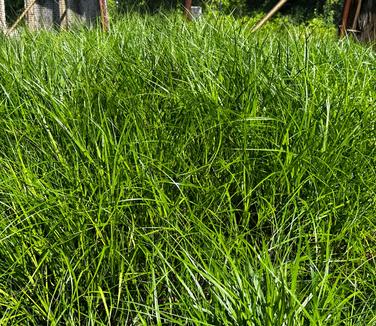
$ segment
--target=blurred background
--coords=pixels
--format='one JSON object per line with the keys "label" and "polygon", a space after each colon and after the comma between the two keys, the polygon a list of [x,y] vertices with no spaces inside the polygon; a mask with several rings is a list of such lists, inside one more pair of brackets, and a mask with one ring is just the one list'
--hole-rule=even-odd
{"label": "blurred background", "polygon": [[[287,15],[298,22],[315,17],[323,18],[328,22],[337,22],[340,14],[340,8],[343,1],[339,0],[290,0],[283,8],[280,12],[280,15]],[[193,0],[193,5],[198,5],[202,6],[207,10],[219,11],[225,14],[231,14],[238,16],[254,15],[268,10],[277,3],[277,0]],[[171,10],[182,9],[184,2],[183,0],[108,0],[109,6],[114,13],[122,13],[132,11],[143,13],[155,14],[161,10]],[[8,21],[13,21],[20,13],[24,7],[24,0],[6,1]]]}

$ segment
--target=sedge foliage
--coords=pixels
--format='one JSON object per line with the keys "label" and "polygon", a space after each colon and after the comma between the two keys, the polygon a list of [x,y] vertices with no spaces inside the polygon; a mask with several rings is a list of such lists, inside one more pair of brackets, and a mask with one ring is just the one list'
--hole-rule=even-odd
{"label": "sedge foliage", "polygon": [[107,36],[95,30],[56,33],[22,34],[17,37],[0,39],[0,325],[11,325],[371,325],[376,322],[375,143],[375,53],[370,49],[346,41],[338,42],[330,31],[273,24],[253,35],[242,22],[223,19],[186,24],[180,17],[151,17],[129,16],[115,24]]}

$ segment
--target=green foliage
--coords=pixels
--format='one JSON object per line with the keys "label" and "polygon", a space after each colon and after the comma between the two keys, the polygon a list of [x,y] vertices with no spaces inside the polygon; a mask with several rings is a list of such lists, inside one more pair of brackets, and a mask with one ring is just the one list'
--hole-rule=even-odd
{"label": "green foliage", "polygon": [[[317,0],[308,2],[303,0],[290,0],[280,12],[294,16],[296,20],[300,21],[317,16],[324,17],[328,21],[333,22],[333,20],[337,20],[340,12],[340,7],[343,1],[337,0],[325,0],[327,1]],[[275,0],[252,1],[242,0],[193,0],[193,5],[201,5],[212,10],[219,10],[223,13],[227,14],[244,15],[255,11],[259,12],[269,10],[272,6],[276,4]],[[141,1],[129,0],[118,0],[120,10],[133,11],[131,10],[144,11],[155,11],[164,8],[180,8],[184,5],[184,0],[160,0],[156,1],[146,0]]]}
{"label": "green foliage", "polygon": [[323,12],[324,16],[327,21],[339,21],[341,10],[342,1],[338,0],[327,0],[324,5],[323,8]]}
{"label": "green foliage", "polygon": [[213,0],[209,1],[204,2],[208,7],[215,8],[225,13],[244,14],[245,14],[249,11],[249,7],[247,1],[241,0]]}
{"label": "green foliage", "polygon": [[[307,17],[320,16],[324,17],[328,21],[337,20],[340,12],[340,6],[343,2],[339,0],[327,0],[323,1],[319,0],[311,1],[295,0],[291,0],[284,6],[288,9],[282,9],[282,12],[291,14],[300,20],[306,19]],[[224,13],[228,14],[232,13],[238,16],[247,14],[251,11],[264,11],[269,9],[277,2],[273,0],[253,1],[243,0],[193,0],[193,5],[202,5],[213,10],[220,10]],[[163,9],[178,8],[182,8],[184,1],[180,0],[108,0],[112,12],[115,12],[115,6],[122,12],[129,11],[154,12]],[[24,6],[24,0],[16,0],[12,1],[6,1],[8,15],[8,19],[13,20],[20,12]]]}
{"label": "green foliage", "polygon": [[174,8],[183,8],[183,2],[178,0],[125,0],[127,1],[121,0],[117,0],[120,11],[131,11],[150,12],[154,12],[162,9],[164,10]]}
{"label": "green foliage", "polygon": [[110,33],[85,29],[60,33],[50,32],[22,33],[12,38],[0,38],[0,325],[337,325],[374,325],[376,308],[376,220],[375,57],[374,51],[347,40],[337,41],[334,32],[313,21],[310,26],[291,26],[281,19],[269,24],[258,33],[251,34],[245,20],[236,20],[229,16],[189,23],[179,15],[129,15],[114,24]]}

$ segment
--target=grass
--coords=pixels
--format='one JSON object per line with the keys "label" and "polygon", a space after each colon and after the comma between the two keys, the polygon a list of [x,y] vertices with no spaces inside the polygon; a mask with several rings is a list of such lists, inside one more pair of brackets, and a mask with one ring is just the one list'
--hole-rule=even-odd
{"label": "grass", "polygon": [[130,15],[115,24],[110,34],[105,35],[96,30],[81,30],[60,33],[44,32],[0,39],[0,325],[372,325],[376,323],[376,312],[375,143],[375,54],[372,49],[347,40],[337,41],[333,31],[274,23],[253,35],[242,22],[227,18],[203,20],[189,25],[179,17],[144,17]]}

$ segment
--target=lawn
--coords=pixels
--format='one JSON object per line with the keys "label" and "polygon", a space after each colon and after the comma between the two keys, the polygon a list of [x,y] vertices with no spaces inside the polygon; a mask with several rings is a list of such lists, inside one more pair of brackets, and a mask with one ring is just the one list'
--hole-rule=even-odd
{"label": "lawn", "polygon": [[372,49],[347,39],[338,41],[334,31],[317,24],[297,26],[279,20],[252,35],[245,20],[209,17],[195,23],[187,23],[179,16],[149,16],[129,15],[114,23],[109,34],[84,29],[67,32],[22,33],[12,38],[0,38],[0,325],[374,325],[376,321],[376,75],[376,54]]}

